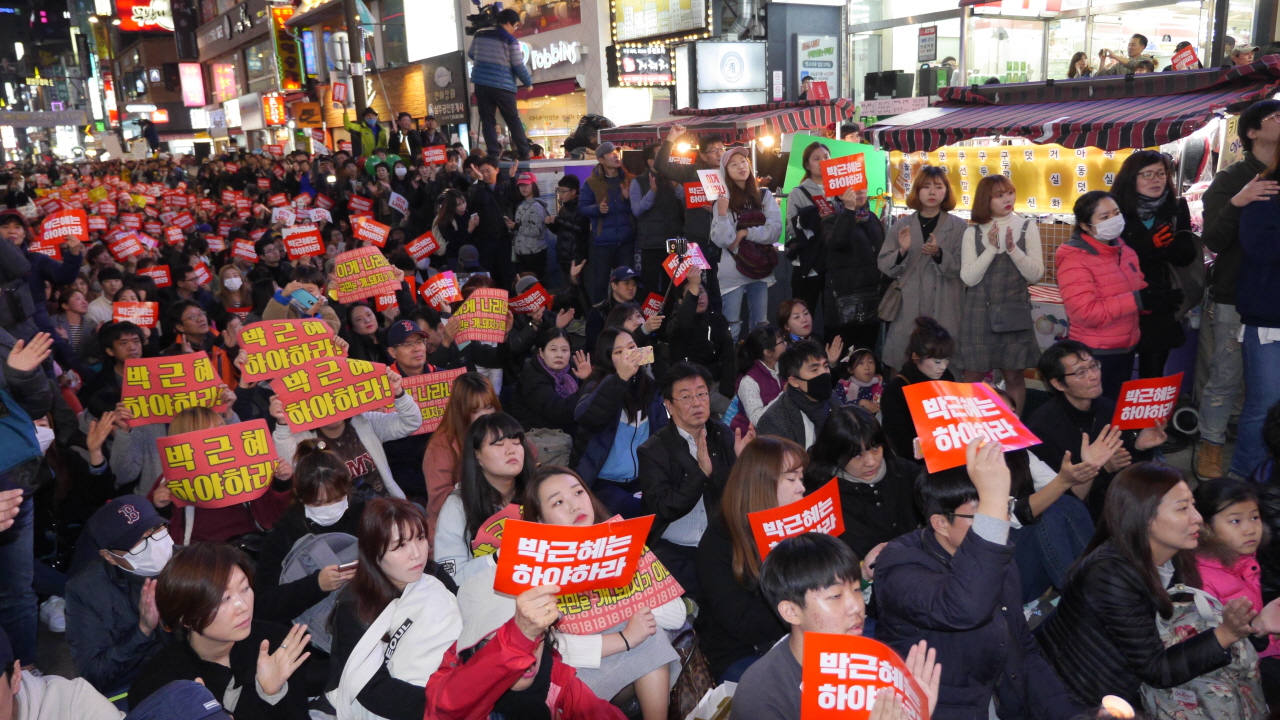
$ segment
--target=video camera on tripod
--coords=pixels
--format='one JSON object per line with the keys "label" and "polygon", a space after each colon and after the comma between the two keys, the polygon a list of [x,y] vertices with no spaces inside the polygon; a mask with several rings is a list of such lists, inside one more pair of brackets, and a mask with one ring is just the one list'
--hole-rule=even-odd
{"label": "video camera on tripod", "polygon": [[497,26],[497,17],[503,8],[503,2],[493,2],[483,6],[479,0],[471,0],[478,9],[477,13],[466,16],[469,24],[464,30],[467,35],[473,35],[480,30]]}

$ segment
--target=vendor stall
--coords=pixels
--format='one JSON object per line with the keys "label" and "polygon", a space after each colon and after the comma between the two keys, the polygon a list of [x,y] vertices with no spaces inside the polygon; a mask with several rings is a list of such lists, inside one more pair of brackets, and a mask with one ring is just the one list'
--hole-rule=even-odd
{"label": "vendor stall", "polygon": [[818,134],[828,126],[853,119],[856,113],[855,103],[849,99],[838,98],[833,100],[784,102],[708,110],[684,109],[672,111],[670,116],[639,123],[600,130],[600,141],[639,148],[652,143],[661,142],[672,124],[682,124],[693,134],[718,133],[726,143],[746,143],[769,138],[765,143],[770,146],[779,141],[782,134],[813,130]]}

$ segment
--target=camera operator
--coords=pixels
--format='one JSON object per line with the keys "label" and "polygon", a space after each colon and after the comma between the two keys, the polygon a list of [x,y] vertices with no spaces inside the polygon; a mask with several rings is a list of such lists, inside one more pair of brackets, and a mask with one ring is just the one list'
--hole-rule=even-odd
{"label": "camera operator", "polygon": [[477,30],[467,56],[474,61],[471,78],[474,85],[485,142],[489,155],[498,156],[502,149],[498,141],[495,112],[501,112],[519,159],[526,160],[530,158],[530,146],[516,107],[516,79],[527,87],[533,84],[531,74],[524,64],[522,49],[513,34],[520,22],[519,13],[509,8],[498,13],[493,26]]}

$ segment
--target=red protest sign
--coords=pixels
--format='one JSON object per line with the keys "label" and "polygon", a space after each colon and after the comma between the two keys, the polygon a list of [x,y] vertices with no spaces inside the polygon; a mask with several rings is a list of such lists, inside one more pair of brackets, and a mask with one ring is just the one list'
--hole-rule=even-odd
{"label": "red protest sign", "polygon": [[384,365],[338,357],[315,359],[296,367],[293,371],[272,380],[271,387],[280,398],[292,432],[301,432],[337,422],[368,411],[381,410],[394,401]]}
{"label": "red protest sign", "polygon": [[881,688],[892,687],[896,696],[901,699],[906,720],[929,720],[928,698],[901,658],[886,644],[858,635],[814,633],[807,631],[804,635],[800,716],[806,720],[868,720],[875,703],[875,696]]}
{"label": "red protest sign", "polygon": [[806,96],[808,100],[830,100],[828,81],[815,81],[810,82],[809,90]]}
{"label": "red protest sign", "polygon": [[278,193],[268,197],[268,205],[272,207],[282,207],[288,204],[288,199],[286,193]]}
{"label": "red protest sign", "polygon": [[1159,422],[1167,422],[1175,409],[1184,374],[1180,372],[1172,376],[1125,381],[1122,385],[1120,396],[1112,421],[1113,426],[1126,430],[1154,427]]}
{"label": "red protest sign", "polygon": [[102,215],[108,217],[115,217],[119,215],[119,211],[114,203],[105,201],[98,204],[98,212]]}
{"label": "red protest sign", "polygon": [[123,262],[130,258],[144,253],[145,249],[136,234],[131,232],[117,238],[117,240],[108,243],[108,248],[112,255],[118,260]]}
{"label": "red protest sign", "polygon": [[277,452],[265,420],[257,419],[245,422],[159,438],[156,442],[161,457],[163,479],[177,508],[189,505],[211,509],[249,502],[265,494],[272,482]]}
{"label": "red protest sign", "polygon": [[707,199],[706,192],[701,182],[690,182],[684,184],[685,192],[685,204],[687,209],[706,207],[711,205],[711,201]]}
{"label": "red protest sign", "polygon": [[112,322],[129,321],[140,327],[155,328],[158,317],[158,302],[112,302]]}
{"label": "red protest sign", "polygon": [[928,471],[932,473],[966,464],[965,448],[975,438],[1001,443],[1005,452],[1040,444],[1040,440],[1027,429],[990,386],[980,383],[960,383],[941,381],[928,381],[905,386],[904,391]]}
{"label": "red protest sign", "polygon": [[453,381],[466,372],[465,368],[456,369],[402,378],[402,386],[418,403],[424,424],[412,434],[416,435],[434,432],[438,428],[450,397]]}
{"label": "red protest sign", "polygon": [[669,156],[670,164],[681,165],[693,165],[696,159],[696,152],[689,150],[691,151],[684,152],[672,151]]}
{"label": "red protest sign", "polygon": [[293,198],[293,205],[300,210],[308,207],[312,204],[312,199],[310,195],[306,193],[301,193]]}
{"label": "red protest sign", "polygon": [[1175,53],[1171,58],[1171,64],[1174,70],[1179,71],[1191,69],[1199,63],[1194,47],[1189,45],[1185,48]]}
{"label": "red protest sign", "polygon": [[278,144],[270,144],[265,146],[265,149],[271,154],[277,156],[283,156],[283,146]]}
{"label": "red protest sign", "polygon": [[664,302],[664,298],[661,294],[651,292],[647,297],[641,307],[642,315],[646,321],[651,317],[661,313]]}
{"label": "red protest sign", "polygon": [[347,91],[348,89],[345,82],[338,81],[332,85],[332,101],[336,103],[345,103],[347,100]]}
{"label": "red protest sign", "polygon": [[366,217],[353,218],[354,230],[354,238],[368,242],[380,248],[384,247],[391,227]]}
{"label": "red protest sign", "polygon": [[97,231],[103,231],[107,230],[108,225],[106,216],[97,215],[87,216],[87,227],[90,232]]}
{"label": "red protest sign", "polygon": [[560,526],[509,519],[504,526],[503,544],[506,551],[500,553],[494,587],[499,592],[517,595],[528,589],[550,584],[559,585],[562,594],[625,586],[633,579],[654,517],[650,515],[629,520],[609,521],[589,526]]}
{"label": "red protest sign", "polygon": [[122,385],[121,399],[133,417],[128,423],[130,427],[170,422],[176,414],[190,407],[212,407],[221,412],[226,406],[219,407],[222,381],[215,372],[207,354],[201,351],[176,356],[127,360]]}
{"label": "red protest sign", "polygon": [[506,318],[508,310],[507,291],[495,288],[481,288],[474,291],[466,300],[455,315],[460,321],[460,328],[454,340],[459,343],[471,341],[503,343],[506,337]]}
{"label": "red protest sign", "polygon": [[797,501],[773,509],[749,513],[748,517],[753,534],[762,559],[781,541],[808,532],[815,532],[837,536],[844,533],[844,525],[837,478],[834,478],[820,489]]}
{"label": "red protest sign", "polygon": [[195,219],[191,213],[186,211],[174,215],[173,224],[184,231],[187,231],[195,227],[196,223]]}
{"label": "red protest sign", "polygon": [[641,607],[656,608],[683,595],[685,591],[655,555],[646,549],[640,557],[635,574],[630,583],[621,587],[558,595],[557,603],[562,616],[556,626],[563,632],[574,634],[596,634],[627,621]]}
{"label": "red protest sign", "polygon": [[137,271],[138,275],[150,277],[155,283],[158,288],[170,287],[172,284],[169,265],[156,265]]}
{"label": "red protest sign", "polygon": [[341,151],[351,153],[353,148],[351,141],[338,141],[339,150]]}
{"label": "red protest sign", "polygon": [[61,245],[64,241],[57,239],[46,240],[42,238],[36,238],[29,243],[28,249],[34,252],[40,253],[59,261],[62,260]]}
{"label": "red protest sign", "polygon": [[420,291],[423,298],[430,306],[438,311],[446,309],[450,303],[457,302],[462,300],[460,288],[455,275],[453,271],[446,271],[433,276],[422,285]]}
{"label": "red protest sign", "polygon": [[347,209],[353,213],[367,213],[372,211],[373,203],[371,199],[358,196],[352,196],[349,200]]}
{"label": "red protest sign", "polygon": [[181,244],[186,240],[182,229],[175,226],[169,226],[164,229],[165,240],[169,244],[174,246]]}
{"label": "red protest sign", "polygon": [[422,148],[422,159],[424,164],[429,165],[444,165],[447,161],[447,148],[444,144]]}
{"label": "red protest sign", "polygon": [[328,324],[320,320],[311,319],[261,320],[243,328],[239,342],[246,356],[241,378],[245,381],[256,382],[273,379],[287,373],[291,369],[317,358],[341,356],[339,350],[333,342],[334,332]]}
{"label": "red protest sign", "polygon": [[149,221],[144,223],[144,229],[147,234],[154,235],[159,235],[164,231],[165,227],[160,221]]}
{"label": "red protest sign", "polygon": [[389,309],[393,307],[398,307],[398,301],[395,293],[385,293],[374,296],[374,308],[376,312],[381,312]]}
{"label": "red protest sign", "polygon": [[849,190],[866,190],[868,186],[865,169],[865,156],[861,152],[855,155],[825,160],[820,163],[825,197],[838,196]]}
{"label": "red protest sign", "polygon": [[78,240],[83,243],[87,243],[89,230],[86,212],[82,210],[61,210],[46,217],[41,226],[39,236],[40,241],[44,243],[55,243],[54,247],[73,239]]}
{"label": "red protest sign", "polygon": [[506,522],[510,520],[521,520],[521,506],[511,502],[499,511],[482,522],[470,544],[471,549],[474,557],[481,557],[495,553],[500,549]]}
{"label": "red protest sign", "polygon": [[551,296],[540,283],[536,283],[519,296],[510,300],[508,306],[512,313],[532,315],[542,308],[550,306]]}
{"label": "red protest sign", "polygon": [[124,213],[119,216],[120,223],[126,228],[133,230],[139,230],[142,226],[143,218],[141,214],[135,213]]}
{"label": "red protest sign", "polygon": [[270,189],[271,181],[267,178],[258,178],[256,181],[258,188],[265,191]]}
{"label": "red protest sign", "polygon": [[394,292],[400,288],[400,281],[382,253],[377,247],[364,247],[358,249],[344,252],[337,256],[334,268],[337,284],[338,302],[343,304],[385,293]]}
{"label": "red protest sign", "polygon": [[316,226],[311,224],[302,224],[282,228],[281,233],[288,257],[293,261],[308,256],[323,255],[325,250],[320,234]]}
{"label": "red protest sign", "polygon": [[439,250],[439,244],[432,233],[428,231],[411,242],[406,246],[406,250],[411,257],[416,261],[420,260],[433,254]]}
{"label": "red protest sign", "polygon": [[326,195],[322,194],[318,194],[315,202],[317,207],[319,208],[328,210],[334,208],[334,202]]}
{"label": "red protest sign", "polygon": [[195,265],[193,270],[197,275],[197,283],[202,286],[208,284],[212,278],[212,274],[208,266],[203,261]]}
{"label": "red protest sign", "polygon": [[237,238],[233,244],[232,251],[232,256],[242,258],[254,263],[258,261],[255,245],[253,241],[245,238]]}
{"label": "red protest sign", "polygon": [[676,286],[682,284],[692,268],[710,269],[710,265],[703,254],[699,246],[695,244],[689,244],[689,253],[682,258],[674,253],[669,255],[663,263],[663,267]]}

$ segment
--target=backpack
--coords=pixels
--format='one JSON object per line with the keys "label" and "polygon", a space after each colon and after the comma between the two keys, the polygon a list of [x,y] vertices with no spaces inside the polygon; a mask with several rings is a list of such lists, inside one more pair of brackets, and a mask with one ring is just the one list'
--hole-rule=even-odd
{"label": "backpack", "polygon": [[[1236,720],[1264,720],[1269,714],[1262,690],[1257,652],[1248,639],[1241,639],[1231,646],[1232,661],[1226,666],[1199,676],[1188,682],[1172,688],[1157,688],[1144,684],[1141,690],[1144,709],[1155,720],[1219,720],[1225,718]],[[1191,601],[1175,601],[1172,615],[1167,621],[1157,613],[1156,622],[1162,642],[1169,647],[1201,632],[1210,631],[1222,621],[1222,602],[1201,590],[1179,584],[1168,589],[1171,596],[1191,595]]]}
{"label": "backpack", "polygon": [[526,437],[537,451],[538,466],[569,466],[573,447],[573,439],[562,430],[546,428],[535,428],[526,432]]}
{"label": "backpack", "polygon": [[[283,585],[309,576],[328,566],[349,563],[358,558],[357,537],[344,533],[306,534],[297,540],[283,561],[279,583]],[[336,593],[329,593],[326,598],[312,606],[294,619],[294,623],[307,625],[312,643],[327,653],[331,648],[331,638],[327,621],[336,600]]]}
{"label": "backpack", "polygon": [[[0,473],[8,473],[19,466],[43,455],[35,431],[34,423],[27,413],[9,391],[0,389]],[[2,483],[0,487],[8,486],[8,483]]]}

